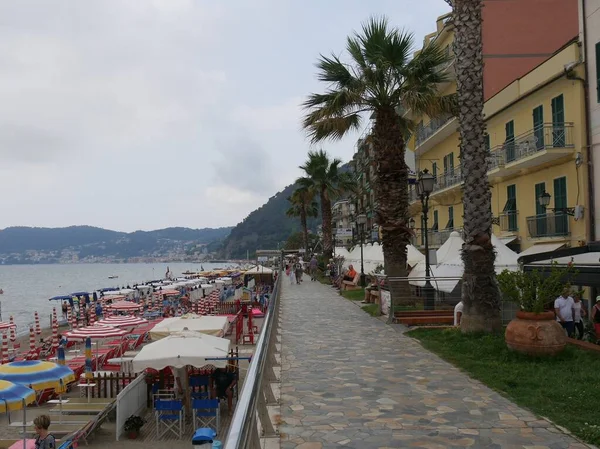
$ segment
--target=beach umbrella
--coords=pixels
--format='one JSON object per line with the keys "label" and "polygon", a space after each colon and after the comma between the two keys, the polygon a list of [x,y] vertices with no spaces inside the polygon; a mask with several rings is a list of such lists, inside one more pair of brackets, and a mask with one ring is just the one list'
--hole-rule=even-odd
{"label": "beach umbrella", "polygon": [[123,311],[138,311],[144,307],[140,304],[135,303],[128,301],[119,301],[106,306],[111,310],[120,312]]}
{"label": "beach umbrella", "polygon": [[119,328],[124,327],[133,327],[149,323],[148,320],[139,317],[131,316],[114,316],[112,317],[108,317],[98,321],[97,325],[102,325],[111,326]]}
{"label": "beach umbrella", "polygon": [[66,360],[65,349],[63,345],[59,345],[57,353],[57,364],[63,366],[67,365],[66,364]]}
{"label": "beach umbrella", "polygon": [[75,377],[73,372],[69,367],[46,361],[34,360],[28,360],[24,361],[16,361],[0,366],[0,380],[4,380],[19,384],[28,386],[36,391],[40,391],[46,389],[60,389],[70,382],[74,381]]}
{"label": "beach umbrella", "polygon": [[97,358],[98,360],[99,340],[108,338],[121,337],[129,333],[128,331],[116,328],[115,327],[96,324],[93,326],[84,327],[67,332],[63,335],[70,339],[85,340],[88,338],[96,340]]}
{"label": "beach umbrella", "polygon": [[16,340],[16,326],[14,322],[14,317],[11,315],[9,319],[9,322],[11,326],[10,329],[10,341],[13,342]]}
{"label": "beach umbrella", "polygon": [[72,329],[77,329],[78,325],[77,313],[73,310],[72,313],[71,317],[71,321]]}
{"label": "beach umbrella", "polygon": [[72,312],[70,307],[68,307],[67,310],[67,325],[71,324],[72,322]]}
{"label": "beach umbrella", "polygon": [[6,364],[10,362],[9,357],[8,351],[9,353],[7,333],[6,335],[5,331],[2,335],[1,357],[2,364]]}
{"label": "beach umbrella", "polygon": [[52,318],[53,320],[58,321],[56,308],[54,307],[53,306],[52,314]]}
{"label": "beach umbrella", "polygon": [[36,352],[36,339],[33,326],[30,326],[30,330],[29,347],[29,353],[30,357],[34,357],[33,356]]}
{"label": "beach umbrella", "polygon": [[55,354],[58,348],[59,344],[58,329],[58,322],[55,318],[52,323],[52,347]]}
{"label": "beach umbrella", "polygon": [[89,325],[92,326],[95,324],[96,320],[96,315],[95,310],[91,307],[90,307],[88,312],[89,318]]}
{"label": "beach umbrella", "polygon": [[15,327],[15,324],[11,324],[10,322],[0,322],[0,332],[4,332],[8,331],[11,327]]}
{"label": "beach umbrella", "polygon": [[8,421],[10,425],[10,412],[14,410],[23,410],[23,448],[27,448],[26,433],[27,429],[26,408],[27,405],[35,402],[36,396],[35,391],[25,386],[7,381],[0,380],[0,412],[6,412],[8,416]]}
{"label": "beach umbrella", "polygon": [[40,324],[39,315],[37,311],[34,312],[35,322],[35,329],[36,335],[40,335],[41,333],[41,329]]}
{"label": "beach umbrella", "polygon": [[89,380],[93,378],[92,354],[92,342],[90,337],[85,338],[85,378]]}
{"label": "beach umbrella", "polygon": [[94,290],[92,298],[95,303],[98,299],[97,292],[95,291]]}

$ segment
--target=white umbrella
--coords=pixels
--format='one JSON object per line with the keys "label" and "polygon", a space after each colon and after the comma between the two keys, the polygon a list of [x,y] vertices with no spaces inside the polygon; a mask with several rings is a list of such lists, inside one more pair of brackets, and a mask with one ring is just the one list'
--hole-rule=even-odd
{"label": "white umbrella", "polygon": [[225,358],[229,355],[230,341],[226,339],[191,331],[186,329],[143,347],[140,353],[136,355],[132,362],[134,371],[139,372],[149,368],[161,370],[167,367],[182,368],[189,365],[199,368],[208,364],[220,367],[226,367],[227,360],[205,360],[215,358]]}

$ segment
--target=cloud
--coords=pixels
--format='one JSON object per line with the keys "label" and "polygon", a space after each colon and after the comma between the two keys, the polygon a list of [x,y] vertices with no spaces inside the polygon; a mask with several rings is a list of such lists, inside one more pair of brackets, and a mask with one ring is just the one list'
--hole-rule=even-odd
{"label": "cloud", "polygon": [[[234,225],[297,177],[309,145],[300,126],[302,100],[308,93],[325,89],[315,78],[314,63],[318,54],[343,50],[345,37],[371,14],[387,13],[393,22],[413,28],[419,39],[435,28],[435,17],[447,11],[444,0],[403,1],[377,0],[367,3],[356,0],[307,1],[269,0],[216,2],[208,0],[53,0],[0,1],[0,190],[0,228],[13,225],[64,226],[76,223],[97,225],[122,230],[147,229],[179,225],[196,227]],[[352,136],[342,142],[322,144],[332,155],[347,160],[353,155],[354,144]]]}

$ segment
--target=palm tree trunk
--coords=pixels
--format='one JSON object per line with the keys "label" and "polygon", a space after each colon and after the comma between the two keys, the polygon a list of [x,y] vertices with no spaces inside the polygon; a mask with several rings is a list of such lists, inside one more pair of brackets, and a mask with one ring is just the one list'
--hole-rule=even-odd
{"label": "palm tree trunk", "polygon": [[460,143],[462,169],[465,177],[463,192],[465,243],[462,250],[462,258],[464,265],[464,272],[462,286],[462,299],[465,305],[461,325],[462,332],[493,332],[501,329],[499,289],[496,282],[494,265],[495,253],[491,241],[492,214],[491,207],[491,193],[487,176],[487,154],[484,141],[485,124],[483,114],[484,97],[483,86],[482,29],[482,0],[453,0],[454,44],[458,90]]}
{"label": "palm tree trunk", "polygon": [[304,204],[301,207],[300,214],[301,228],[302,226],[303,245],[306,252],[307,255],[309,251],[308,244],[308,236],[307,219],[306,208]]}
{"label": "palm tree trunk", "polygon": [[333,252],[332,240],[331,217],[331,201],[326,190],[322,190],[320,193],[321,205],[322,220],[323,246],[323,252],[325,257],[327,261],[332,258]]}
{"label": "palm tree trunk", "polygon": [[[385,271],[388,278],[398,278],[407,276],[407,246],[410,242],[411,232],[408,227],[408,168],[405,162],[405,144],[401,128],[398,124],[397,112],[391,108],[384,110],[377,110],[373,133],[373,139],[377,176],[374,189],[376,208],[375,212],[377,221],[381,229]],[[400,282],[390,280],[391,306],[390,317],[393,316],[394,304],[403,296],[407,296],[410,292],[408,283],[404,281]]]}

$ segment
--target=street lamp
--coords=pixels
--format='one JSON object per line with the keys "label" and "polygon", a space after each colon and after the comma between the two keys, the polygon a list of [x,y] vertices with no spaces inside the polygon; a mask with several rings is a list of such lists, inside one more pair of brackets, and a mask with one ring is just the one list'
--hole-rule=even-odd
{"label": "street lamp", "polygon": [[538,202],[540,205],[541,206],[545,208],[550,204],[551,196],[549,193],[545,192],[538,197]]}
{"label": "street lamp", "polygon": [[367,216],[364,214],[359,214],[356,219],[357,224],[359,229],[360,242],[361,258],[361,266],[360,283],[363,288],[366,286],[366,277],[364,271],[363,247],[364,239],[364,228],[367,221]]}
{"label": "street lamp", "polygon": [[337,228],[337,224],[336,222],[332,222],[332,231],[333,249],[333,256],[335,259],[335,250],[337,242],[336,240]]}
{"label": "street lamp", "polygon": [[[435,306],[434,294],[434,290],[430,282],[431,272],[429,252],[428,231],[429,194],[433,191],[435,181],[435,177],[429,173],[427,169],[424,169],[419,175],[416,186],[416,191],[422,203],[422,212],[423,216],[425,252],[426,276],[426,280],[424,289],[425,293],[425,299],[424,310],[434,310]],[[414,219],[411,219],[413,222],[414,227]]]}

